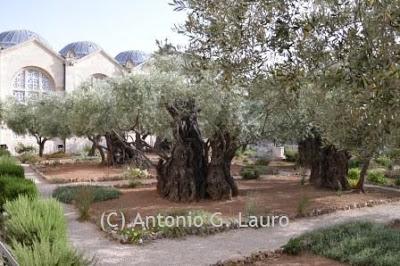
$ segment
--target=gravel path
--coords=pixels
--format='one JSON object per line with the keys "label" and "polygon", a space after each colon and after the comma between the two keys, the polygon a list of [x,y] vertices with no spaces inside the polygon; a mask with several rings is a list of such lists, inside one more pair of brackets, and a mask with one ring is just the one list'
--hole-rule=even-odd
{"label": "gravel path", "polygon": [[[295,220],[286,227],[278,227],[262,229],[244,229],[222,233],[206,237],[190,237],[180,240],[160,240],[143,246],[123,245],[107,239],[92,223],[81,223],[76,220],[77,214],[71,206],[65,205],[65,214],[68,220],[70,239],[74,246],[89,256],[94,256],[97,261],[98,265],[208,265],[223,260],[247,256],[256,251],[275,250],[287,242],[290,238],[315,229],[348,221],[361,220],[367,220],[379,222],[386,222],[400,218],[400,203],[394,203],[379,206],[338,212],[313,218]],[[29,167],[25,167],[27,177],[34,179],[43,195],[48,196],[57,185],[47,184],[33,171]]]}

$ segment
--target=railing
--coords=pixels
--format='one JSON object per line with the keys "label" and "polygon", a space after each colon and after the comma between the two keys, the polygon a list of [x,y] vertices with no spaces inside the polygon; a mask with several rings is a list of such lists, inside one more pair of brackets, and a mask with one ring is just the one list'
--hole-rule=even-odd
{"label": "railing", "polygon": [[11,252],[9,251],[8,247],[4,243],[0,241],[0,256],[4,258],[5,260],[5,265],[15,266],[19,266],[18,262],[16,260],[13,256]]}

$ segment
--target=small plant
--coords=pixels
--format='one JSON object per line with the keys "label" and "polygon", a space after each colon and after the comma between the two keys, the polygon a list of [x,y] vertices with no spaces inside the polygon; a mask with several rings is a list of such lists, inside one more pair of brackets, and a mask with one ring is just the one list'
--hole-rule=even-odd
{"label": "small plant", "polygon": [[297,214],[300,216],[304,216],[306,215],[306,211],[308,207],[310,204],[310,199],[306,196],[302,196],[302,197],[299,202],[297,208]]}
{"label": "small plant", "polygon": [[68,204],[71,204],[76,199],[76,195],[82,186],[92,191],[94,197],[93,201],[95,202],[104,201],[117,198],[120,196],[121,192],[113,187],[100,186],[86,185],[78,185],[76,186],[63,186],[59,187],[54,191],[52,196],[61,202]]}
{"label": "small plant", "polygon": [[7,175],[7,176],[11,176],[23,178],[25,177],[24,172],[24,170],[22,166],[17,164],[15,160],[13,158],[4,156],[2,157],[0,157],[0,176]]}
{"label": "small plant", "polygon": [[134,180],[135,179],[145,179],[149,177],[149,174],[147,170],[143,170],[138,168],[128,167],[127,167],[123,174],[123,177],[126,179]]}
{"label": "small plant", "polygon": [[376,163],[389,169],[392,169],[393,165],[393,163],[391,159],[389,157],[385,156],[379,156],[379,157],[375,159],[375,161]]}
{"label": "small plant", "polygon": [[298,151],[291,149],[285,149],[284,152],[285,160],[289,162],[297,162],[299,158],[299,156]]}
{"label": "small plant", "polygon": [[258,168],[253,166],[246,166],[241,169],[240,174],[241,175],[243,179],[247,180],[251,180],[258,179],[260,177],[260,173]]}
{"label": "small plant", "polygon": [[400,177],[396,178],[394,183],[396,186],[400,186]]}
{"label": "small plant", "polygon": [[79,220],[81,221],[85,221],[89,219],[90,217],[89,211],[91,206],[94,201],[94,194],[92,188],[91,190],[89,186],[82,186],[77,189],[75,196],[75,205],[77,208],[79,212]]}
{"label": "small plant", "polygon": [[361,170],[358,168],[352,168],[350,169],[349,169],[347,177],[350,180],[359,180],[360,176],[360,174]]}
{"label": "small plant", "polygon": [[348,179],[348,181],[350,188],[355,189],[357,186],[358,180],[356,180]]}
{"label": "small plant", "polygon": [[301,179],[300,183],[303,187],[305,185],[307,176],[307,169],[303,167],[300,167],[299,172]]}
{"label": "small plant", "polygon": [[373,170],[368,172],[367,179],[368,181],[374,184],[382,185],[386,184],[386,179],[383,172],[381,171]]}

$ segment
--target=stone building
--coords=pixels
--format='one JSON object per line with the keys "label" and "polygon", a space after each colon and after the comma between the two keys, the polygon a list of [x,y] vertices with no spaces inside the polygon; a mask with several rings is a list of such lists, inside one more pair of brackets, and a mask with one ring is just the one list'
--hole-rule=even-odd
{"label": "stone building", "polygon": [[[53,91],[68,93],[79,87],[82,82],[91,80],[124,75],[129,72],[146,59],[146,55],[139,51],[127,51],[119,53],[115,58],[111,56],[98,45],[88,41],[71,42],[58,52],[52,49],[48,42],[39,35],[28,30],[14,30],[0,33],[0,99],[6,102],[9,97],[13,97],[22,102],[32,95],[40,95]],[[15,147],[19,142],[28,145],[36,145],[35,139],[29,136],[18,136],[8,129],[5,125],[1,125],[0,132],[0,145],[6,145],[10,152],[14,153]],[[72,138],[65,141],[65,148],[67,152],[77,152],[87,143],[81,139]],[[45,146],[45,153],[55,152],[64,146],[64,141],[55,139],[47,142]]]}

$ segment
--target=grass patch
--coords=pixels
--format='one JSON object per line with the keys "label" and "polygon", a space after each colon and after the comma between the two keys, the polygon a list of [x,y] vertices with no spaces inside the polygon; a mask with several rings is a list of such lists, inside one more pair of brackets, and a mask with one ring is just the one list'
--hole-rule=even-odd
{"label": "grass patch", "polygon": [[310,251],[315,254],[330,258],[341,262],[353,265],[369,265],[384,266],[399,265],[400,257],[399,247],[400,239],[400,231],[385,226],[380,224],[375,224],[367,222],[354,222],[335,226],[325,229],[318,230],[290,240],[284,247],[284,251],[289,254],[296,255],[304,251]]}
{"label": "grass patch", "polygon": [[92,194],[93,198],[93,202],[104,201],[117,198],[121,195],[120,191],[112,187],[99,186],[87,185],[78,185],[74,186],[65,186],[59,187],[54,191],[52,196],[61,202],[68,204],[70,204],[77,199],[78,193],[82,192],[82,188],[85,188],[85,192]]}

